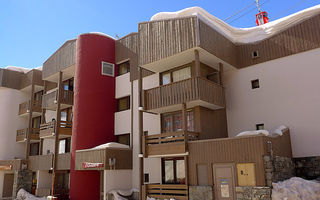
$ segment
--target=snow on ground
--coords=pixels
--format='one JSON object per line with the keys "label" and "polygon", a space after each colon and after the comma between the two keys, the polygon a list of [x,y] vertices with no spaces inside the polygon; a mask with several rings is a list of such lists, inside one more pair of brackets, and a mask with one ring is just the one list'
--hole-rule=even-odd
{"label": "snow on ground", "polygon": [[128,199],[123,197],[125,196],[129,196],[133,195],[134,192],[139,192],[139,190],[137,189],[133,189],[129,190],[112,190],[107,193],[113,194],[114,200],[126,200]]}
{"label": "snow on ground", "polygon": [[273,185],[272,196],[272,200],[320,200],[320,182],[315,181],[311,181],[305,180],[301,178],[295,177],[292,178],[281,182],[271,184]]}
{"label": "snow on ground", "polygon": [[17,194],[17,198],[14,200],[47,200],[47,198],[45,197],[37,197],[29,193],[23,189],[20,189]]}
{"label": "snow on ground", "polygon": [[192,16],[196,16],[209,26],[235,43],[251,43],[263,40],[292,26],[306,19],[316,15],[320,13],[320,5],[312,7],[282,18],[268,23],[260,26],[248,28],[239,28],[233,27],[226,23],[222,20],[212,15],[203,9],[199,7],[192,7],[188,8],[175,12],[161,12],[156,14],[152,17],[150,21],[163,20],[175,18],[187,17]]}

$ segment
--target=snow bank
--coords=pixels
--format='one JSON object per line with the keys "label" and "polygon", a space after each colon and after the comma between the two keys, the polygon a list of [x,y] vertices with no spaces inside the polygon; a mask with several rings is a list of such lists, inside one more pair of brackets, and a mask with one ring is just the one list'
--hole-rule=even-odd
{"label": "snow bank", "polygon": [[268,131],[266,130],[258,130],[254,131],[245,131],[240,133],[235,136],[237,137],[242,136],[246,136],[257,135],[262,134],[266,136],[269,136],[270,135]]}
{"label": "snow bank", "polygon": [[[147,197],[147,200],[159,200],[151,197]],[[174,198],[170,198],[169,200],[176,200]]]}
{"label": "snow bank", "polygon": [[294,177],[290,179],[282,182],[275,183],[271,184],[273,185],[272,196],[272,200],[320,200],[320,182],[304,180],[304,179],[296,177]]}
{"label": "snow bank", "polygon": [[283,131],[287,129],[287,127],[283,125],[280,126],[272,132],[275,134],[278,135],[283,135]]}
{"label": "snow bank", "polygon": [[46,197],[42,197],[40,198],[33,195],[29,193],[25,190],[24,189],[20,189],[17,194],[17,198],[14,200],[47,200],[47,198]]}
{"label": "snow bank", "polygon": [[263,40],[292,26],[306,19],[316,15],[320,13],[320,5],[315,6],[293,14],[288,16],[268,23],[260,26],[248,28],[236,28],[229,25],[220,19],[212,15],[203,9],[199,7],[192,7],[188,8],[175,12],[161,12],[156,14],[152,17],[150,21],[161,20],[184,17],[196,16],[208,25],[235,43],[251,43]]}
{"label": "snow bank", "polygon": [[98,149],[113,148],[122,148],[126,149],[130,148],[130,146],[114,142],[111,142],[97,146],[91,149]]}
{"label": "snow bank", "polygon": [[112,194],[113,194],[114,200],[126,200],[128,199],[121,196],[130,196],[135,192],[139,192],[139,190],[137,189],[132,189],[130,190],[112,190],[107,193]]}

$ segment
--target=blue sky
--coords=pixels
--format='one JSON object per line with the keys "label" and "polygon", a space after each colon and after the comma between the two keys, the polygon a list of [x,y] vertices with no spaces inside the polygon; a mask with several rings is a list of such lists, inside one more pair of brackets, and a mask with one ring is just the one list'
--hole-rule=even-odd
{"label": "blue sky", "polygon": [[[75,38],[81,33],[94,32],[102,32],[115,37],[116,34],[121,37],[131,32],[137,32],[137,22],[148,21],[152,15],[162,11],[174,11],[193,6],[199,6],[221,19],[225,19],[241,9],[251,4],[255,0],[231,0],[227,1],[207,0],[128,0],[33,0],[0,0],[0,67],[13,66],[20,66],[29,68],[33,68],[39,66],[67,40]],[[315,5],[319,4],[320,0],[260,0],[262,10],[268,11],[271,20],[277,19]],[[246,10],[228,21],[227,22],[236,27],[248,27],[255,26],[255,14],[258,12],[254,4]]]}

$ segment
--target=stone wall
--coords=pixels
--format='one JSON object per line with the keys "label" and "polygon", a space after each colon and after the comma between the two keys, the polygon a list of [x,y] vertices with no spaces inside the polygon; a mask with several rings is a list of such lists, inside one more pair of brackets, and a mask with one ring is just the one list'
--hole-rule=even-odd
{"label": "stone wall", "polygon": [[264,156],[265,175],[266,179],[266,184],[269,188],[270,187],[272,186],[272,182],[277,182],[289,179],[295,175],[295,165],[292,159],[287,157],[273,156],[275,157],[268,156]]}
{"label": "stone wall", "polygon": [[309,180],[316,179],[320,179],[320,156],[316,157],[312,157],[298,158],[294,158],[294,160],[296,168],[296,175],[299,177]]}
{"label": "stone wall", "polygon": [[259,187],[245,186],[243,187],[236,187],[236,200],[271,200],[271,188],[269,187]]}
{"label": "stone wall", "polygon": [[13,197],[16,197],[17,192],[22,188],[31,193],[32,187],[32,171],[24,170],[17,170],[14,172],[14,176],[13,193]]}
{"label": "stone wall", "polygon": [[213,200],[213,190],[212,186],[189,186],[189,200]]}

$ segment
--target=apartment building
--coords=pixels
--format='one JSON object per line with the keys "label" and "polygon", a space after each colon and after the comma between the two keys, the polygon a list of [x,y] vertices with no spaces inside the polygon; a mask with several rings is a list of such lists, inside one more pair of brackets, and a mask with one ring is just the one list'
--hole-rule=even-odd
{"label": "apartment building", "polygon": [[[1,134],[0,150],[0,197],[14,196],[21,187],[39,196],[53,194],[61,199],[69,197],[73,199],[111,199],[110,191],[128,190],[137,198],[153,197],[157,198],[194,199],[195,195],[207,199],[236,199],[245,191],[257,191],[266,197],[270,196],[272,182],[286,179],[293,175],[292,158],[320,156],[318,132],[320,128],[316,120],[319,112],[317,87],[319,83],[317,61],[320,51],[320,36],[318,32],[320,24],[320,7],[314,7],[262,28],[240,31],[231,27],[200,8],[190,8],[176,13],[155,15],[150,21],[138,23],[138,31],[118,39],[99,33],[80,34],[76,39],[68,40],[44,62],[42,71],[34,69],[28,72],[15,69],[0,69],[0,96],[0,106],[4,120],[0,122]],[[239,132],[266,129],[272,134],[277,127],[284,124],[291,129],[282,128],[278,136],[259,135],[236,137]],[[276,162],[288,167],[277,171],[272,167]]]}

